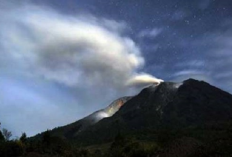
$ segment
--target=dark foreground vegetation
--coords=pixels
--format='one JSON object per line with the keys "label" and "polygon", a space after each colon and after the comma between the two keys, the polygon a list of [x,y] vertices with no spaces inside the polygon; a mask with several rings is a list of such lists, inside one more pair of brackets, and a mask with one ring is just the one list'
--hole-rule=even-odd
{"label": "dark foreground vegetation", "polygon": [[128,135],[119,132],[111,142],[88,146],[81,146],[76,143],[71,143],[71,142],[56,136],[52,136],[49,130],[42,134],[42,138],[38,140],[27,138],[25,133],[18,139],[10,139],[12,133],[3,128],[0,132],[0,156],[3,157],[71,157],[159,157],[218,157],[223,156],[228,157],[232,156],[232,123],[226,123],[224,124],[217,124],[201,127],[196,127],[181,129],[177,129],[165,128],[144,133],[142,132]]}

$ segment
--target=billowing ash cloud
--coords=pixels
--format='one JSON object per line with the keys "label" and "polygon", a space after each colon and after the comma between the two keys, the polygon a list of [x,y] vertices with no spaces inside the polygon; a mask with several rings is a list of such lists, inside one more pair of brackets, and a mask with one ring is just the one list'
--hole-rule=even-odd
{"label": "billowing ash cloud", "polygon": [[[1,88],[0,119],[5,119],[1,121],[6,127],[11,125],[11,131],[18,136],[24,131],[31,135],[57,126],[64,125],[83,117],[101,108],[105,108],[111,102],[119,97],[134,94],[139,91],[136,85],[146,83],[153,83],[161,81],[147,74],[140,73],[141,69],[144,65],[145,61],[139,49],[132,39],[123,35],[127,28],[126,23],[116,21],[102,18],[98,18],[91,15],[86,16],[82,14],[72,15],[62,14],[49,8],[42,6],[36,6],[26,3],[21,3],[15,7],[12,3],[5,2],[0,4],[0,77],[9,78],[6,84],[0,81],[0,87],[3,83],[7,88]],[[11,109],[15,107],[20,108],[20,113],[16,110]],[[19,123],[16,124],[16,120],[24,123],[24,127]],[[34,115],[29,120],[28,114]],[[55,106],[56,110],[52,109],[51,106]],[[55,112],[56,116],[50,114]],[[17,87],[16,91],[11,90]],[[41,117],[46,120],[41,121]],[[12,96],[17,99],[11,99]],[[13,82],[17,82],[16,86]]]}
{"label": "billowing ash cloud", "polygon": [[126,81],[133,80],[132,83],[154,82],[159,80],[143,74],[141,75],[137,74],[138,70],[144,65],[144,58],[142,57],[139,49],[131,39],[122,35],[122,31],[125,26],[125,24],[111,20],[101,19],[91,16],[68,16],[62,15],[54,11],[33,6],[26,6],[15,10],[9,14],[3,12],[5,18],[1,18],[1,40],[5,50],[6,55],[13,59],[21,62],[22,66],[32,73],[42,76],[47,79],[51,80],[70,86],[85,86],[104,85],[106,84],[116,88],[124,86]]}

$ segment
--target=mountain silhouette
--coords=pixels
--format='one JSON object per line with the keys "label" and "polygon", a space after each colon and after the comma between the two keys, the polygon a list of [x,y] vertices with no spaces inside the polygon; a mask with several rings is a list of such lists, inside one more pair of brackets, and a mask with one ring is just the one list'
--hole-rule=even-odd
{"label": "mountain silhouette", "polygon": [[[96,112],[74,123],[52,130],[51,133],[74,142],[84,145],[88,145],[109,142],[119,133],[136,137],[143,140],[150,139],[158,139],[157,131],[169,128],[177,130],[180,129],[188,129],[202,127],[211,127],[220,125],[231,120],[232,118],[232,95],[203,81],[199,81],[193,79],[189,79],[180,83],[168,82],[164,82],[159,85],[151,85],[143,90],[137,95],[133,97],[127,97],[121,98],[115,101],[107,108]],[[108,112],[110,108],[114,110],[110,116],[103,116],[99,119],[96,119],[97,115]]]}

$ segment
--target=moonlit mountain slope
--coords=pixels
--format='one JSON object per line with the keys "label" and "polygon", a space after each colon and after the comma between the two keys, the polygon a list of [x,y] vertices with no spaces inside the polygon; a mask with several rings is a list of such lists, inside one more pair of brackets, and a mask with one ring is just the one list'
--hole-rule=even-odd
{"label": "moonlit mountain slope", "polygon": [[[78,135],[78,134],[86,129],[91,126],[97,123],[104,118],[107,118],[113,116],[126,102],[132,98],[133,97],[122,97],[112,102],[109,106],[104,109],[99,110],[93,113],[88,116],[73,123],[62,127],[56,128],[52,130],[53,134],[56,135],[61,136],[65,138],[70,138]],[[37,135],[36,137],[38,137]]]}

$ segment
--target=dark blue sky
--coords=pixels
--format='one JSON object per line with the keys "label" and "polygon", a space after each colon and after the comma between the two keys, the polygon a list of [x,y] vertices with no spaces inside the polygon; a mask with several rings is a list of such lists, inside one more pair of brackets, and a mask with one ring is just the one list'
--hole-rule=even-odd
{"label": "dark blue sky", "polygon": [[196,0],[192,1],[180,0],[26,0],[18,2],[11,0],[1,0],[0,5],[0,88],[0,120],[3,125],[17,135],[24,131],[31,135],[35,134],[41,131],[72,122],[98,109],[106,106],[115,99],[121,96],[139,93],[140,88],[136,86],[127,86],[128,80],[135,78],[143,79],[154,76],[165,81],[181,81],[190,77],[206,81],[232,94],[232,0]]}

